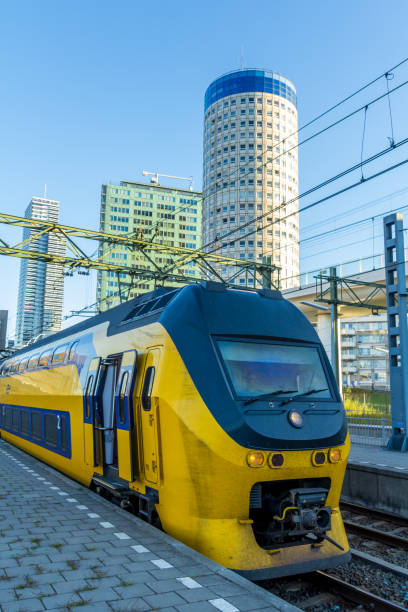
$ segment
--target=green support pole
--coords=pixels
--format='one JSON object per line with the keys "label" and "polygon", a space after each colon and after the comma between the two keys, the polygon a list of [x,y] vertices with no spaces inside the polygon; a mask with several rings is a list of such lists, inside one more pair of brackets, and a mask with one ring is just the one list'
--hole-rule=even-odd
{"label": "green support pole", "polygon": [[[266,288],[271,289],[272,285],[272,273],[270,269],[271,268],[265,267],[263,268],[262,269],[262,284],[263,288]],[[271,256],[264,256],[262,259],[263,265],[264,263],[266,267],[271,265]]]}
{"label": "green support pole", "polygon": [[337,302],[338,298],[337,275],[336,267],[330,267],[330,296],[331,306],[330,304],[331,312],[331,360],[333,369],[339,389],[341,389],[342,378],[340,370],[339,349],[339,340],[338,317],[338,306]]}

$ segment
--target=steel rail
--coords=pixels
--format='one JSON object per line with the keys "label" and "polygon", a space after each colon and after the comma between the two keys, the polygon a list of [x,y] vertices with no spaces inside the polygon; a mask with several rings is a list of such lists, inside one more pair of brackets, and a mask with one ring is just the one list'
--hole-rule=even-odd
{"label": "steel rail", "polygon": [[349,502],[341,501],[340,503],[340,507],[342,511],[346,511],[371,517],[381,521],[391,522],[399,526],[404,527],[408,529],[408,519],[402,517],[395,514],[380,510],[370,508]]}
{"label": "steel rail", "polygon": [[406,608],[398,604],[383,598],[357,586],[344,581],[338,578],[321,571],[318,571],[310,575],[310,579],[319,586],[323,586],[331,590],[354,603],[361,604],[368,607],[368,609],[377,612],[406,612]]}
{"label": "steel rail", "polygon": [[408,550],[408,538],[400,536],[380,530],[347,520],[343,520],[343,522],[347,532],[356,535],[367,538],[395,547],[405,550]]}

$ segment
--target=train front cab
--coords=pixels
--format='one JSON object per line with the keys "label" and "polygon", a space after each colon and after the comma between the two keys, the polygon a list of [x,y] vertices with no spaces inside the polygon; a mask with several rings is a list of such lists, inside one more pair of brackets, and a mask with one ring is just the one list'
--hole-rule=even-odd
{"label": "train front cab", "polygon": [[[164,530],[219,563],[252,579],[261,579],[322,569],[337,565],[349,558],[349,548],[339,508],[339,501],[349,448],[344,412],[327,357],[313,328],[296,308],[279,296],[239,294],[223,290],[211,292],[199,286],[185,290],[178,300],[178,313],[163,317],[164,345],[159,387],[161,454],[164,476],[159,489],[160,502],[157,507]],[[300,383],[287,381],[287,394],[262,397],[262,387],[256,393],[261,395],[253,401],[254,393],[236,393],[229,379],[228,366],[220,357],[219,343],[224,341],[227,351],[232,346],[244,350],[249,342],[252,353],[259,354],[259,343],[264,344],[266,353],[282,346],[292,347],[294,356],[307,349],[320,366],[320,375],[314,378],[313,388],[330,387],[309,396],[310,386],[303,388],[304,395],[293,391]],[[298,411],[304,418],[304,425],[298,429],[288,418]],[[284,461],[275,463],[276,456]]]}
{"label": "train front cab", "polygon": [[[234,570],[251,579],[261,579],[329,568],[348,558],[348,545],[339,509],[339,501],[349,447],[348,439],[335,449],[323,448],[308,450],[258,450],[237,443],[217,423],[199,394],[170,338],[166,338],[158,386],[155,390],[160,399],[160,435],[161,441],[159,479],[157,487],[160,499],[157,508],[162,526],[166,532],[224,566]],[[270,541],[265,538],[265,517],[270,524],[275,515],[285,519],[282,523],[282,530],[270,532]],[[265,504],[271,501],[273,495],[281,504],[280,508],[265,509]],[[300,513],[304,522],[297,530],[293,525]],[[321,525],[319,536],[307,535],[311,531],[317,532],[315,520]],[[339,455],[330,455],[330,450],[339,450]],[[274,466],[276,456],[284,460]]]}

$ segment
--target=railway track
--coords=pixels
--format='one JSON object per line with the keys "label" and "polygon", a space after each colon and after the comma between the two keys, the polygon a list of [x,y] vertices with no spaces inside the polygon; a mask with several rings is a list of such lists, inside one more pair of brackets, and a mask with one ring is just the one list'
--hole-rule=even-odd
{"label": "railway track", "polygon": [[260,585],[307,612],[318,611],[329,611],[350,612],[358,609],[373,612],[407,612],[407,607],[404,607],[403,602],[399,603],[383,597],[337,576],[322,571],[318,571],[311,574],[271,581],[267,581],[269,585]]}
{"label": "railway track", "polygon": [[319,571],[311,574],[269,582],[268,589],[302,609],[312,612],[332,611],[347,612],[362,610],[378,612],[393,611],[407,612],[408,608],[408,526],[408,520],[394,515],[352,504],[343,503],[341,507],[345,527],[350,539],[352,561],[348,564],[325,572]]}
{"label": "railway track", "polygon": [[[377,510],[370,509],[357,505],[342,502],[341,507],[342,513],[352,514],[352,517],[345,517],[343,521],[347,532],[360,537],[370,539],[383,544],[403,550],[408,550],[408,520],[395,515]],[[359,520],[362,517],[371,521],[373,525],[369,526],[361,523],[351,518],[356,514]]]}
{"label": "railway track", "polygon": [[375,540],[384,544],[405,550],[408,550],[408,539],[392,533],[390,533],[362,525],[358,523],[348,520],[343,521],[347,532],[358,536]]}
{"label": "railway track", "polygon": [[[360,606],[362,605],[366,610],[371,610],[375,612],[406,612],[407,608],[394,602],[385,599],[379,596],[330,574],[320,571],[311,574],[311,580],[317,584],[339,595],[344,599]],[[313,606],[306,606],[306,610]]]}
{"label": "railway track", "polygon": [[346,511],[351,513],[356,514],[375,519],[376,521],[392,523],[399,527],[408,529],[408,519],[399,516],[395,514],[375,509],[365,507],[360,505],[342,501],[340,504],[340,508],[342,512]]}

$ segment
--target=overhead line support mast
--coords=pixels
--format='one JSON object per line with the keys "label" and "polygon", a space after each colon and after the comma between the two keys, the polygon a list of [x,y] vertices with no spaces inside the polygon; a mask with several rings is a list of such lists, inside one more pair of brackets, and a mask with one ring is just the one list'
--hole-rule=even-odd
{"label": "overhead line support mast", "polygon": [[[174,246],[146,240],[131,235],[107,233],[33,219],[0,213],[0,224],[10,225],[28,228],[33,232],[22,244],[10,245],[0,238],[0,254],[58,264],[69,271],[93,269],[127,275],[130,279],[128,286],[128,294],[136,279],[154,280],[157,285],[167,282],[190,284],[216,278],[227,286],[236,287],[233,282],[235,277],[242,273],[253,278],[253,286],[240,286],[241,289],[253,289],[258,285],[270,288],[279,288],[279,269],[268,261],[258,263],[187,248]],[[39,233],[59,236],[65,243],[70,253],[66,255],[60,255],[38,251],[35,243]],[[140,261],[136,264],[126,265],[122,263],[106,261],[113,252],[124,247]],[[75,239],[83,239],[95,241],[108,247],[94,256],[89,256],[76,244]],[[229,269],[229,277],[224,280],[216,269],[218,265]],[[185,268],[188,263],[200,271],[194,276],[187,274]],[[161,254],[164,262],[160,265],[154,257]]]}

